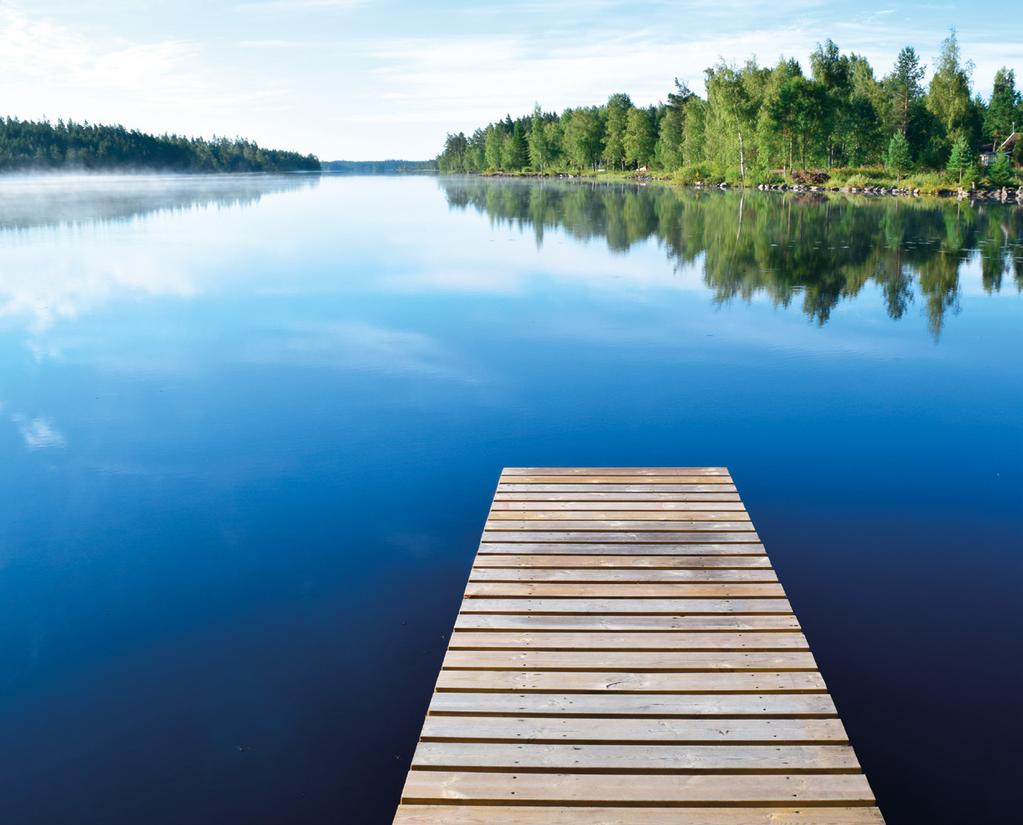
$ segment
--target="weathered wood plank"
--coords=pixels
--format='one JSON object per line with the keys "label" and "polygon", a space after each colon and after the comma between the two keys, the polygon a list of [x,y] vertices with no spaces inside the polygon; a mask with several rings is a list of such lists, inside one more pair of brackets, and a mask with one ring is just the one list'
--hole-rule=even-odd
{"label": "weathered wood plank", "polygon": [[701,521],[697,519],[687,519],[683,521],[619,519],[557,521],[553,520],[537,522],[533,519],[510,520],[501,518],[488,520],[484,531],[498,530],[504,532],[511,530],[526,532],[566,533],[575,532],[608,532],[620,530],[642,533],[699,532],[753,532],[753,525],[748,519],[743,521]]}
{"label": "weathered wood plank", "polygon": [[704,503],[725,502],[736,502],[741,504],[740,496],[735,492],[726,491],[708,492],[656,492],[652,491],[640,492],[595,492],[588,489],[575,492],[528,492],[506,491],[498,489],[494,497],[494,502],[537,502],[541,503],[602,502],[652,503],[665,502],[671,503],[698,502]]}
{"label": "weathered wood plank", "polygon": [[572,484],[583,485],[600,485],[607,484],[614,485],[638,483],[648,486],[692,484],[699,484],[711,486],[719,484],[733,487],[730,476],[690,475],[679,474],[663,475],[643,475],[642,477],[626,474],[589,475],[569,476],[553,474],[535,474],[537,475],[503,476],[502,483],[509,480],[516,484],[533,485],[562,484],[568,479]]}
{"label": "weathered wood plank", "polygon": [[706,523],[701,530],[690,529],[685,531],[670,530],[605,530],[593,531],[570,528],[555,530],[516,529],[484,530],[483,541],[489,543],[576,543],[646,545],[657,544],[687,544],[754,543],[759,545],[760,541],[754,530],[737,530],[730,532],[722,532]]}
{"label": "weathered wood plank", "polygon": [[435,693],[428,712],[435,715],[513,716],[522,717],[534,716],[623,718],[638,717],[677,718],[698,718],[719,717],[727,719],[771,717],[786,718],[836,718],[837,713],[831,697],[826,694],[750,694],[679,696],[654,696],[648,695],[507,693],[485,692]]}
{"label": "weathered wood plank", "polygon": [[596,501],[576,500],[554,501],[506,501],[495,499],[491,507],[491,513],[507,512],[554,513],[559,512],[584,511],[588,513],[629,511],[659,514],[673,512],[700,512],[713,511],[746,512],[742,501],[620,501],[612,500]]}
{"label": "weathered wood plank", "polygon": [[449,649],[443,661],[443,667],[450,669],[512,670],[551,670],[564,671],[581,670],[643,672],[721,671],[742,670],[779,671],[816,671],[816,664],[810,652],[742,652],[720,651],[670,652],[658,651],[535,651],[525,650],[473,651]]}
{"label": "weathered wood plank", "polygon": [[771,565],[767,556],[666,556],[648,555],[638,556],[606,555],[587,556],[567,554],[563,555],[511,554],[478,554],[474,564],[474,570],[489,569],[509,569],[520,568],[534,571],[545,568],[578,569],[584,568],[633,570],[639,568],[665,570],[740,569],[754,569],[771,570]]}
{"label": "weathered wood plank", "polygon": [[479,545],[478,556],[484,556],[494,554],[549,555],[686,556],[722,555],[727,556],[766,556],[765,548],[759,542],[717,543],[721,534],[706,537],[707,541],[677,542],[657,542],[653,544],[631,544],[623,542],[600,543],[592,541],[556,542],[540,542],[530,539],[514,538],[499,542],[485,540]]}
{"label": "weathered wood plank", "polygon": [[733,484],[692,483],[679,480],[669,484],[632,483],[602,484],[598,485],[581,483],[554,483],[548,484],[501,482],[497,488],[497,492],[516,493],[568,493],[591,492],[616,493],[736,493],[737,491]]}
{"label": "weathered wood plank", "polygon": [[514,511],[492,510],[489,516],[488,522],[528,521],[533,522],[552,522],[554,527],[558,527],[562,521],[596,521],[600,523],[624,521],[634,521],[651,522],[658,524],[677,521],[684,522],[707,521],[719,522],[724,521],[749,521],[748,513],[740,510],[727,511],[719,509],[709,510],[688,510],[684,511],[668,510],[661,511],[649,510],[589,510],[584,508],[579,510],[544,510]]}
{"label": "weathered wood plank", "polygon": [[626,599],[568,598],[472,598],[463,600],[461,614],[485,613],[596,614],[608,616],[634,614],[652,615],[665,614],[678,616],[703,613],[720,614],[791,614],[791,605],[783,598],[749,599],[661,598]]}
{"label": "weathered wood plank", "polygon": [[466,598],[499,598],[503,597],[540,598],[568,597],[579,598],[784,598],[784,591],[779,583],[725,584],[706,584],[687,582],[630,584],[620,583],[507,582],[479,582],[469,581],[465,591]]}
{"label": "weathered wood plank", "polygon": [[654,746],[472,743],[442,742],[422,742],[413,756],[413,767],[423,769],[532,771],[537,772],[665,773],[674,774],[704,772],[731,773],[859,773],[859,763],[851,747],[843,745],[804,745],[800,746],[756,745],[658,745]]}
{"label": "weathered wood plank", "polygon": [[763,651],[808,650],[809,646],[802,633],[794,632],[656,632],[572,632],[478,631],[456,629],[449,642],[450,650],[493,650],[516,649],[543,650],[635,650],[688,651],[709,650],[732,651]]}
{"label": "weathered wood plank", "polygon": [[421,737],[423,741],[474,741],[596,744],[613,742],[620,744],[781,744],[849,744],[843,724],[838,718],[815,719],[619,719],[502,717],[474,717],[470,722],[461,717],[427,715]]}
{"label": "weathered wood plank", "polygon": [[471,800],[478,804],[492,802],[525,804],[534,803],[643,804],[652,805],[665,804],[698,805],[727,803],[758,806],[774,804],[831,805],[872,805],[876,801],[863,774],[724,775],[704,774],[669,776],[658,774],[629,776],[628,781],[610,782],[604,777],[587,774],[548,774],[493,772],[458,772],[424,771],[412,768],[403,791],[403,800],[413,802]]}
{"label": "weathered wood plank", "polygon": [[689,476],[729,476],[729,471],[723,467],[593,467],[586,468],[571,467],[505,467],[502,472],[502,477],[513,476],[534,476],[538,474],[553,475],[584,476],[589,477],[607,475],[663,476],[667,475],[672,476],[684,475]]}
{"label": "weathered wood plank", "polygon": [[514,806],[447,804],[404,805],[399,810],[393,825],[885,825],[877,807],[797,807],[788,806],[725,808],[644,806],[640,807],[564,807],[552,805],[534,806]]}
{"label": "weathered wood plank", "polygon": [[710,584],[777,583],[777,574],[771,569],[647,569],[536,569],[532,568],[498,569],[486,567],[472,569],[469,582],[554,582],[622,584],[661,584],[684,583]]}
{"label": "weathered wood plank", "polygon": [[441,670],[437,683],[437,691],[501,691],[555,693],[573,692],[578,693],[714,694],[719,695],[738,693],[825,693],[827,687],[818,672],[767,672],[745,671],[702,673],[643,673],[601,672],[473,671]]}
{"label": "weathered wood plank", "polygon": [[753,615],[735,614],[651,615],[606,615],[602,614],[554,615],[530,613],[522,614],[482,614],[460,613],[456,619],[455,630],[510,630],[567,632],[572,631],[631,631],[658,634],[670,631],[697,631],[709,633],[736,631],[758,631],[785,632],[798,631],[800,626],[796,616],[789,614]]}

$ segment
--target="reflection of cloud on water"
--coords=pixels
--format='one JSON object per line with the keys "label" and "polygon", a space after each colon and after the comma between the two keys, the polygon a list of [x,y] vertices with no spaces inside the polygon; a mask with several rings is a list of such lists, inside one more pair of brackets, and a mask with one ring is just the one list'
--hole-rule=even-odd
{"label": "reflection of cloud on water", "polygon": [[44,277],[31,267],[16,265],[5,269],[0,286],[0,318],[27,318],[29,330],[34,333],[46,332],[57,320],[75,318],[125,292],[148,295],[187,297],[195,294],[196,289],[184,272],[156,258],[142,249],[124,249],[116,259],[109,259],[102,269],[81,266],[81,261],[72,258],[61,260],[56,250]]}
{"label": "reflection of cloud on water", "polygon": [[[49,419],[44,417],[29,417],[16,411],[5,415],[16,427],[26,446],[31,450],[63,447],[67,444],[63,434],[57,430]],[[0,400],[0,414],[6,413],[6,404]]]}
{"label": "reflection of cloud on water", "polygon": [[25,419],[19,416],[12,416],[27,447],[33,450],[51,448],[64,447],[66,443],[64,436],[45,418]]}
{"label": "reflection of cloud on water", "polygon": [[[121,295],[192,297],[198,293],[195,261],[210,263],[218,252],[216,229],[202,214],[205,210],[244,207],[255,204],[268,194],[292,191],[318,184],[318,176],[225,175],[221,176],[42,176],[0,177],[0,318],[26,319],[28,331],[38,334],[51,328],[57,320],[75,318]],[[159,232],[144,234],[129,224],[165,213],[181,216],[196,215],[186,229],[161,226]],[[36,346],[41,353],[49,348]]]}
{"label": "reflection of cloud on water", "polygon": [[434,338],[418,331],[389,328],[359,321],[344,321],[289,330],[278,330],[249,345],[242,358],[254,363],[295,365],[388,375],[418,375],[476,384],[479,379],[467,365],[458,365],[456,357]]}

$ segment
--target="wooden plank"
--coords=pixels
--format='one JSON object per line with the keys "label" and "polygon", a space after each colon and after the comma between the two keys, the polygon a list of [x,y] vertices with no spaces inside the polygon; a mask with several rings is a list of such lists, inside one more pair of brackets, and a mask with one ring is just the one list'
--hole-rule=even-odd
{"label": "wooden plank", "polygon": [[855,807],[796,807],[787,806],[727,808],[685,807],[589,807],[583,806],[567,807],[551,805],[535,806],[513,806],[450,804],[402,804],[393,825],[885,825],[879,809],[871,806]]}
{"label": "wooden plank", "polygon": [[[535,510],[503,510],[491,508],[489,519],[493,521],[609,521],[622,520],[649,521],[749,521],[750,517],[745,510],[727,510],[713,505],[725,503],[707,502],[702,510],[655,510],[625,507],[618,509],[605,507],[600,509],[582,507],[586,502],[567,503],[573,505],[573,509]],[[600,501],[591,504],[602,504]]]}
{"label": "wooden plank", "polygon": [[686,582],[633,584],[615,583],[508,582],[469,582],[465,592],[466,598],[497,598],[506,597],[539,598],[569,597],[578,598],[784,598],[784,591],[778,583],[728,584],[703,584]]}
{"label": "wooden plank", "polygon": [[704,521],[694,518],[679,521],[657,520],[613,519],[585,520],[552,520],[540,521],[529,519],[510,520],[499,518],[488,520],[484,531],[542,531],[554,533],[560,532],[589,531],[605,533],[613,531],[630,531],[642,533],[661,532],[703,532],[707,531],[730,532],[753,531],[750,520],[712,521]]}
{"label": "wooden plank", "polygon": [[736,670],[787,671],[811,671],[817,668],[810,652],[765,652],[700,651],[690,652],[639,651],[529,651],[525,650],[471,651],[449,649],[443,661],[442,667],[451,669],[516,670],[554,670],[561,671],[584,670],[640,672],[725,671]]}
{"label": "wooden plank", "polygon": [[403,801],[423,803],[432,801],[473,800],[477,804],[500,803],[532,804],[555,803],[678,805],[730,804],[759,806],[774,804],[831,805],[872,805],[876,801],[863,774],[722,775],[702,774],[671,776],[656,774],[630,776],[629,781],[609,782],[606,778],[589,774],[536,774],[530,773],[424,771],[412,768],[403,791]]}
{"label": "wooden plank", "polygon": [[759,545],[760,540],[755,531],[714,532],[715,528],[707,524],[700,530],[674,531],[640,530],[626,530],[590,531],[566,527],[562,530],[511,530],[503,528],[499,530],[484,530],[483,541],[489,543],[574,543],[643,545],[662,544],[689,544],[754,543]]}
{"label": "wooden plank", "polygon": [[828,694],[750,694],[679,696],[667,696],[564,693],[560,694],[473,692],[435,693],[428,712],[434,715],[453,715],[580,718],[585,717],[614,718],[654,717],[661,718],[704,718],[717,717],[727,719],[770,717],[775,718],[830,718],[838,716],[831,698]]}
{"label": "wooden plank", "polygon": [[666,719],[573,718],[551,717],[538,718],[520,717],[474,717],[469,721],[462,717],[427,715],[422,732],[422,741],[472,741],[595,744],[614,742],[620,744],[778,744],[849,744],[844,727],[838,718],[818,719]]}
{"label": "wooden plank", "polygon": [[844,745],[806,745],[798,746],[758,745],[659,745],[653,746],[474,743],[444,742],[424,742],[419,744],[412,761],[413,767],[421,769],[530,771],[534,772],[665,773],[670,774],[699,773],[859,773],[859,764],[851,747]]}
{"label": "wooden plank", "polygon": [[727,491],[705,492],[609,492],[605,491],[597,492],[588,489],[575,492],[528,492],[504,491],[499,488],[494,497],[494,502],[531,502],[554,503],[589,502],[624,502],[641,503],[674,502],[678,503],[691,502],[695,503],[734,502],[742,503],[738,493]]}
{"label": "wooden plank", "polygon": [[[561,528],[561,522],[595,521],[606,526],[623,521],[632,522],[637,521],[645,523],[642,529],[647,529],[646,524],[663,524],[667,527],[675,528],[670,522],[682,522],[686,524],[693,522],[750,522],[748,514],[744,511],[700,510],[677,511],[629,510],[592,510],[583,509],[571,511],[548,510],[544,511],[491,511],[487,524],[497,523],[497,529],[504,529],[507,522],[551,522],[551,529]],[[735,529],[730,527],[724,527],[720,529]]]}
{"label": "wooden plank", "polygon": [[754,632],[607,632],[601,631],[579,632],[549,631],[545,632],[456,630],[449,641],[449,650],[492,650],[515,649],[544,650],[628,650],[695,651],[699,650],[750,651],[809,650],[808,643],[801,632]]}
{"label": "wooden plank", "polygon": [[630,483],[608,484],[562,483],[543,484],[527,483],[514,483],[502,481],[497,488],[497,492],[512,493],[590,493],[594,492],[611,493],[712,493],[717,494],[738,492],[733,484],[685,483],[678,482],[671,484]]}
{"label": "wooden plank", "polygon": [[711,541],[696,541],[684,543],[660,542],[653,544],[630,544],[622,542],[598,543],[591,541],[561,542],[538,542],[519,538],[502,542],[482,541],[477,554],[482,557],[491,554],[526,554],[648,556],[698,556],[715,555],[738,556],[766,556],[765,549],[759,542],[727,543],[717,543],[720,535],[706,536]]}
{"label": "wooden plank", "polygon": [[800,626],[795,616],[790,614],[751,615],[745,614],[644,615],[562,614],[553,615],[538,613],[512,614],[482,614],[462,613],[456,618],[455,630],[509,630],[569,632],[574,631],[630,631],[656,634],[672,631],[697,631],[709,633],[737,631],[787,632],[798,631]]}
{"label": "wooden plank", "polygon": [[691,598],[683,599],[675,598],[606,599],[592,598],[472,598],[463,600],[461,614],[486,613],[498,614],[505,613],[583,614],[618,615],[638,614],[649,615],[666,614],[676,616],[704,613],[719,614],[791,614],[791,607],[786,599],[779,598],[717,599]]}
{"label": "wooden plank", "polygon": [[585,556],[581,555],[501,554],[481,554],[474,561],[474,570],[526,568],[533,571],[544,568],[576,569],[589,568],[626,569],[631,570],[639,568],[663,570],[738,569],[771,569],[771,564],[767,556],[665,556],[649,555],[635,556],[607,555]]}
{"label": "wooden plank", "polygon": [[524,468],[507,468],[500,478],[395,819],[397,825],[820,825],[883,825],[883,820],[795,615],[726,468]]}
{"label": "wooden plank", "polygon": [[745,671],[702,673],[640,673],[604,672],[471,671],[441,670],[437,683],[437,691],[493,691],[619,694],[639,693],[650,694],[707,694],[724,695],[736,693],[825,693],[827,687],[818,672],[767,672]]}
{"label": "wooden plank", "polygon": [[556,467],[541,468],[507,467],[502,472],[502,478],[509,476],[560,475],[593,477],[602,475],[659,476],[669,475],[674,476],[683,475],[694,476],[723,476],[730,477],[728,470],[723,467],[611,467],[602,468]]}
{"label": "wooden plank", "polygon": [[[637,483],[646,486],[677,485],[684,484],[698,484],[711,486],[719,484],[733,487],[730,476],[710,476],[675,474],[667,475],[646,475],[639,477],[626,474],[609,474],[605,475],[584,475],[568,477],[573,485],[616,485]],[[538,475],[506,476],[502,478],[502,484],[511,479],[515,484],[534,485],[564,484],[566,480],[565,475],[537,474]]]}
{"label": "wooden plank", "polygon": [[675,512],[733,511],[746,513],[745,508],[741,501],[646,501],[608,500],[598,501],[576,500],[552,501],[548,500],[532,501],[507,501],[495,499],[491,507],[491,514],[499,512],[522,512],[549,513],[569,511],[602,512],[639,511],[659,514]]}
{"label": "wooden plank", "polygon": [[646,583],[659,584],[684,583],[724,583],[728,584],[747,583],[777,583],[777,576],[772,569],[663,569],[590,569],[586,570],[553,568],[539,569],[528,568],[500,569],[485,567],[472,569],[470,576],[470,582],[552,582],[634,584]]}

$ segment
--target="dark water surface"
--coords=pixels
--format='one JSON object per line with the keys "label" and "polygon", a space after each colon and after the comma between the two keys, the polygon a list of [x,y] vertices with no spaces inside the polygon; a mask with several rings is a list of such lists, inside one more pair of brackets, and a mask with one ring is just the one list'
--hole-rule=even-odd
{"label": "dark water surface", "polygon": [[961,204],[407,178],[253,178],[0,182],[0,819],[2,823],[389,823],[499,470],[504,465],[728,465],[775,562],[890,824],[1017,822],[1023,654],[1023,209]]}

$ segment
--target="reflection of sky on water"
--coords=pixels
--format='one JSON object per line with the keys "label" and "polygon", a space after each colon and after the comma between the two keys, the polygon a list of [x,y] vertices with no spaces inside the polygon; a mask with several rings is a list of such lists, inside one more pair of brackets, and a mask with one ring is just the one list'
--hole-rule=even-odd
{"label": "reflection of sky on water", "polygon": [[[905,810],[933,821],[974,809],[977,787],[1000,813],[1000,775],[1014,672],[991,653],[1018,640],[1018,513],[1021,494],[1021,298],[1010,275],[995,292],[985,284],[979,252],[966,250],[952,288],[958,307],[934,338],[926,305],[915,292],[902,319],[889,318],[887,281],[864,280],[833,304],[823,325],[804,311],[812,273],[793,273],[789,303],[777,302],[789,283],[747,270],[752,297],[720,301],[723,248],[692,235],[685,260],[674,259],[645,208],[670,220],[672,202],[587,202],[569,220],[548,211],[541,246],[529,221],[502,217],[511,204],[449,209],[447,183],[430,178],[246,180],[241,195],[227,177],[167,192],[104,199],[98,211],[79,198],[77,214],[0,220],[0,578],[0,740],[30,744],[0,756],[0,798],[44,821],[65,821],[83,809],[106,823],[275,819],[268,813],[288,809],[297,821],[388,821],[500,465],[728,465],[774,557],[891,823]],[[932,790],[935,771],[969,770],[980,752],[992,785]],[[973,708],[969,730],[931,725],[951,704]],[[734,239],[726,200],[705,228]],[[616,249],[588,227],[612,216]],[[960,236],[942,216],[943,243]]]}

